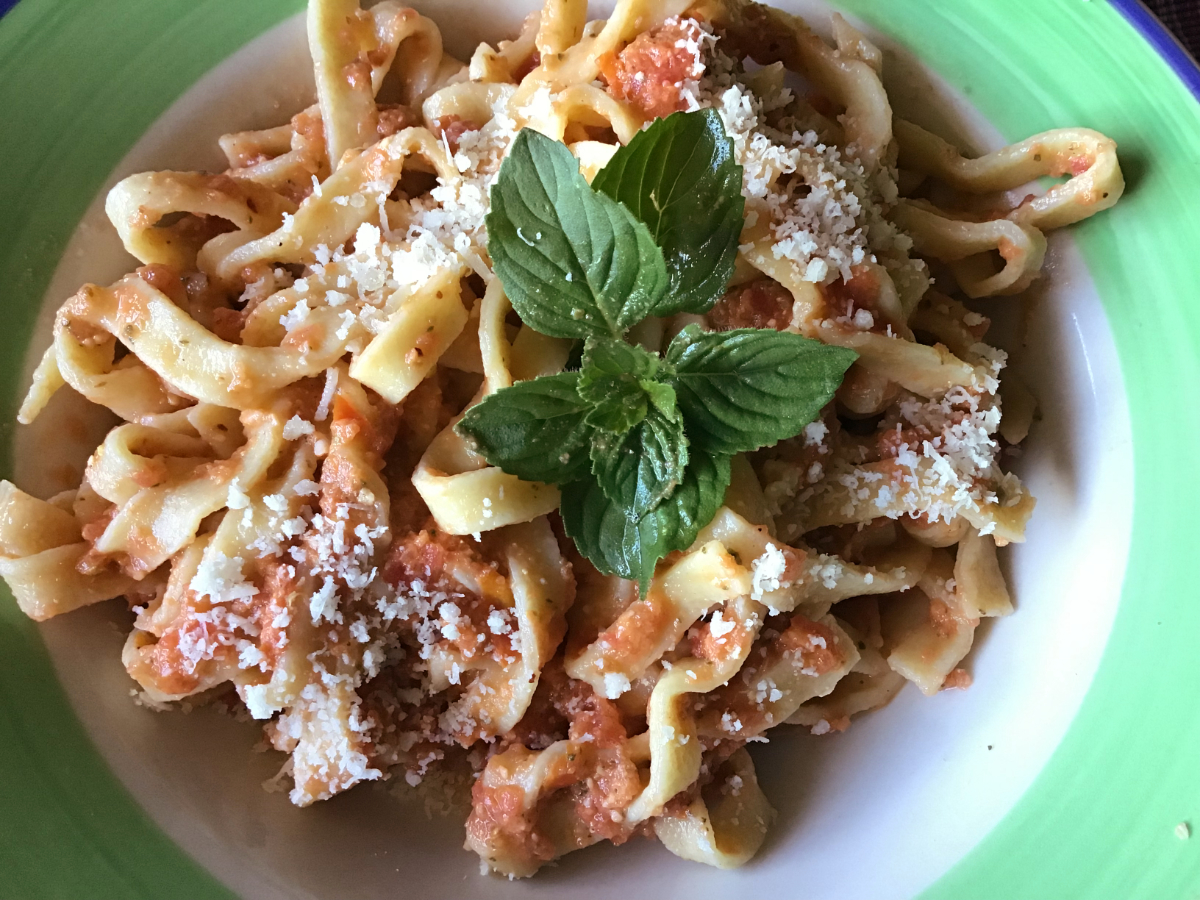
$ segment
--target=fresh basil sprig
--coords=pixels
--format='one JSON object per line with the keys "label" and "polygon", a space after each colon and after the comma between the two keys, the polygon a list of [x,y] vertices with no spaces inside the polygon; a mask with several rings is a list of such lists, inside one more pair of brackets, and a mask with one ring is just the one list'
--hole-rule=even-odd
{"label": "fresh basil sprig", "polygon": [[733,454],[754,450],[797,434],[831,398],[857,354],[793,334],[757,328],[710,334],[693,325],[678,333],[662,356],[621,340],[626,331],[646,316],[705,311],[722,295],[733,272],[743,215],[742,173],[717,113],[707,110],[661,118],[619,150],[590,186],[567,147],[527,128],[519,134],[493,185],[487,224],[493,266],[523,322],[548,335],[583,340],[578,371],[541,377],[497,391],[469,410],[457,427],[490,463],[523,479],[559,484],[564,530],[599,571],[636,579],[645,590],[661,557],[688,547],[723,502]]}

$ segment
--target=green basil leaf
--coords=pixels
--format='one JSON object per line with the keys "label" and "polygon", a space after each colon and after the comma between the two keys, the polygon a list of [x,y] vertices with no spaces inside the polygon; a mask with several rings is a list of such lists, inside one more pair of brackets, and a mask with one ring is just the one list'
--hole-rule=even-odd
{"label": "green basil leaf", "polygon": [[689,463],[683,480],[673,493],[654,512],[667,536],[665,543],[666,552],[686,549],[692,545],[699,530],[708,524],[722,504],[731,479],[730,457],[689,446]]}
{"label": "green basil leaf", "polygon": [[580,396],[594,406],[588,418],[591,426],[616,434],[624,434],[644,419],[652,399],[656,404],[662,401],[661,391],[652,395],[643,387],[643,381],[652,383],[660,365],[659,357],[641,348],[618,340],[593,338],[587,341],[582,358],[579,387]]}
{"label": "green basil leaf", "polygon": [[590,467],[589,450],[593,429],[584,421],[590,406],[578,393],[579,373],[566,373],[517,383],[485,397],[480,403],[469,409],[457,425],[459,433],[474,441],[479,451],[490,464],[525,480],[560,484],[588,476]]}
{"label": "green basil leaf", "polygon": [[643,420],[649,409],[647,394],[635,383],[617,382],[612,390],[608,392],[603,400],[596,403],[586,416],[586,421],[589,426],[602,432],[618,436],[626,434]]}
{"label": "green basil leaf", "polygon": [[735,161],[733,145],[715,109],[676,113],[654,122],[618,151],[593,181],[592,188],[621,202],[645,225],[664,253],[670,286],[650,313],[659,317],[682,311],[701,313],[707,311],[724,292],[733,270],[743,223],[744,207],[742,167]]}
{"label": "green basil leaf", "polygon": [[797,334],[761,329],[742,329],[717,333],[706,332],[693,325],[680,332],[668,348],[667,360],[675,372],[670,376],[692,445],[726,455],[751,451],[796,435],[830,401],[857,355],[853,350],[825,345]]}
{"label": "green basil leaf", "polygon": [[621,340],[601,339],[589,339],[585,345],[581,363],[582,378],[580,389],[585,392],[589,390],[591,385],[605,378],[618,378],[629,377],[634,379],[653,378],[658,372],[662,364],[661,358],[641,347]]}
{"label": "green basil leaf", "polygon": [[654,512],[637,520],[629,520],[619,506],[613,503],[593,479],[586,479],[563,486],[560,512],[566,533],[573,539],[577,548],[600,572],[638,581],[644,593],[648,587],[657,562],[668,552],[665,532]]}
{"label": "green basil leaf", "polygon": [[560,510],[566,533],[572,538],[580,552],[602,572],[638,581],[644,594],[659,560],[673,550],[684,550],[691,545],[700,529],[709,522],[722,503],[730,480],[730,458],[701,451],[691,453],[683,482],[654,509],[637,519],[630,519],[618,505],[612,502],[595,480],[587,479],[563,486]]}
{"label": "green basil leaf", "polygon": [[651,404],[664,416],[671,421],[678,421],[680,417],[674,390],[669,384],[648,379],[640,379],[639,384],[648,397]]}
{"label": "green basil leaf", "polygon": [[594,436],[591,449],[592,472],[607,497],[621,508],[629,519],[638,519],[658,505],[682,481],[688,458],[687,445],[681,417],[668,418],[656,407],[649,410],[639,423],[623,435],[598,433]]}
{"label": "green basil leaf", "polygon": [[620,335],[655,308],[667,287],[668,278],[663,256],[647,228],[621,204],[589,187],[568,147],[528,128],[521,130],[491,190],[491,208],[486,217],[489,251],[496,271],[515,310],[526,324],[546,335],[568,338]]}

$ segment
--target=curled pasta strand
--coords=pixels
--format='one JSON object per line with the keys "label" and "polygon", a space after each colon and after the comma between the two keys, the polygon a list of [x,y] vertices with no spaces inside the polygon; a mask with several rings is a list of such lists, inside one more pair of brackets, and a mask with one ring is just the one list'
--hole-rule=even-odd
{"label": "curled pasta strand", "polygon": [[883,52],[857,29],[850,25],[841,14],[834,12],[831,18],[833,35],[838,53],[845,57],[857,59],[865,63],[878,75],[882,76],[883,62]]}
{"label": "curled pasta strand", "polygon": [[957,544],[966,534],[971,527],[965,518],[955,517],[949,522],[939,519],[931,521],[921,518],[906,517],[900,520],[900,524],[908,535],[923,545],[933,548],[942,548]]}
{"label": "curled pasta strand", "polygon": [[6,480],[0,480],[0,557],[15,558],[30,556],[43,551],[78,542],[81,538],[79,524],[74,515],[50,502],[33,497]]}
{"label": "curled pasta strand", "polygon": [[[400,102],[414,108],[419,107],[425,98],[438,87],[444,76],[444,60],[442,36],[436,24],[430,19],[394,0],[386,0],[368,10],[374,26],[378,49],[367,58],[371,64],[371,80],[373,93],[378,94],[389,74],[393,74],[400,79]],[[462,64],[450,60],[450,68],[460,68]]]}
{"label": "curled pasta strand", "polygon": [[[929,206],[911,201],[902,201],[891,212],[894,223],[911,235],[917,252],[949,263],[962,290],[971,298],[1019,293],[1028,287],[1040,272],[1046,249],[1046,239],[1037,227],[1004,219],[976,222],[955,219]],[[998,273],[994,271],[988,256],[993,251],[1000,255],[1004,265]]]}
{"label": "curled pasta strand", "polygon": [[[792,558],[778,588],[760,591],[759,598],[768,609],[787,613],[802,605],[829,605],[850,597],[889,593],[906,590],[916,584],[924,569],[927,556],[918,548],[893,554],[884,566],[865,566],[851,563],[806,547],[793,547],[771,539],[762,526],[756,527],[727,507],[722,507],[698,536],[698,542],[718,541],[739,559],[749,562],[764,557],[770,546]],[[837,568],[837,578],[831,582],[823,576],[831,564]]]}
{"label": "curled pasta strand", "polygon": [[209,444],[197,437],[162,430],[139,424],[127,424],[112,429],[88,461],[85,478],[98,495],[115,504],[123,504],[140,490],[167,481],[180,481],[199,465],[212,460]]}
{"label": "curled pasta strand", "polygon": [[793,261],[778,257],[772,252],[773,240],[768,233],[747,241],[745,233],[738,257],[750,268],[764,274],[783,285],[793,297],[791,328],[809,337],[815,337],[816,325],[826,317],[826,306],[819,288],[815,283],[804,280]]}
{"label": "curled pasta strand", "polygon": [[926,297],[926,301],[917,308],[910,320],[912,327],[932,336],[962,360],[976,362],[975,350],[980,338],[965,321],[972,313],[962,303],[937,291],[930,291]]}
{"label": "curled pasta strand", "polygon": [[220,672],[212,660],[202,660],[199,673],[191,672],[196,677],[188,679],[176,677],[168,681],[157,676],[154,667],[155,649],[161,639],[175,624],[177,635],[189,593],[194,595],[189,586],[196,575],[212,536],[204,535],[186,547],[172,566],[166,588],[161,597],[151,603],[141,618],[143,627],[134,627],[127,636],[122,653],[122,662],[129,674],[155,703],[180,700],[228,680],[228,671]]}
{"label": "curled pasta strand", "polygon": [[67,383],[59,366],[56,348],[53,343],[44,352],[32,376],[31,383],[18,411],[17,420],[22,425],[29,425],[40,415],[55,393]]}
{"label": "curled pasta strand", "polygon": [[294,129],[291,123],[279,126],[258,130],[228,133],[218,138],[218,143],[231,169],[244,168],[265,157],[274,158],[291,151]]}
{"label": "curled pasta strand", "polygon": [[387,196],[394,190],[409,158],[422,158],[445,183],[459,182],[460,175],[441,144],[426,128],[408,128],[377,143],[341,167],[322,184],[322,190],[307,197],[293,216],[286,219],[281,227],[264,236],[242,231],[218,237],[203,247],[198,257],[198,267],[223,284],[235,283],[244,268],[256,263],[313,263],[316,246],[339,247],[352,237],[360,226],[378,216],[376,204],[364,201],[365,197]]}
{"label": "curled pasta strand", "polygon": [[734,628],[712,645],[718,648],[714,659],[690,657],[679,660],[660,676],[653,689],[647,709],[647,717],[651,757],[649,782],[625,813],[627,822],[637,823],[661,814],[666,802],[695,782],[700,774],[702,751],[694,716],[687,700],[689,694],[706,694],[730,680],[741,668],[762,625],[766,607],[743,594],[726,604],[725,612]]}
{"label": "curled pasta strand", "polygon": [[[303,378],[319,375],[345,353],[345,339],[337,337],[336,312],[330,309],[313,310],[310,328],[290,346],[263,348],[227,343],[199,324],[170,299],[137,275],[128,275],[109,288],[86,286],[65,305],[55,330],[59,364],[67,383],[72,383],[71,369],[62,366],[63,357],[73,351],[91,363],[93,372],[102,368],[100,357],[113,358],[111,341],[87,348],[74,337],[71,329],[85,326],[106,331],[126,345],[143,365],[169,386],[173,392],[219,406],[247,409],[268,407],[281,389]],[[151,412],[167,412],[174,403],[158,385],[159,401],[147,405]],[[153,396],[149,383],[139,393],[140,397]],[[94,377],[91,384],[81,378],[83,388],[98,386]]]}
{"label": "curled pasta strand", "polygon": [[[315,586],[312,576],[300,570],[295,579],[285,578],[285,566],[254,548],[254,542],[265,531],[276,531],[281,520],[294,520],[306,512],[305,501],[295,490],[298,484],[313,477],[318,462],[310,442],[303,442],[295,446],[290,466],[280,477],[247,492],[249,505],[240,515],[240,528],[226,555],[236,554],[247,559],[258,559],[253,565],[257,582],[261,583],[266,607],[270,611],[272,624],[286,617],[286,642],[280,651],[275,635],[259,634],[256,645],[267,656],[266,665],[234,672],[231,679],[252,716],[257,719],[266,719],[296,703],[311,671],[311,655],[317,650],[320,638],[311,613],[311,599]],[[282,509],[267,507],[266,496],[272,496],[275,503],[282,497],[287,505]],[[272,586],[281,581],[284,591]]]}
{"label": "curled pasta strand", "polygon": [[496,108],[505,108],[516,90],[515,86],[504,83],[483,83],[468,81],[448,85],[429,95],[423,102],[421,108],[426,127],[433,129],[439,120],[454,118],[480,126],[493,119]]}
{"label": "curled pasta strand", "polygon": [[719,541],[711,540],[698,545],[679,561],[656,574],[646,595],[628,607],[589,644],[573,653],[569,650],[564,665],[569,676],[587,682],[603,696],[612,698],[644,674],[653,663],[680,641],[689,627],[710,608],[751,593],[750,574],[729,553]]}
{"label": "curled pasta strand", "polygon": [[611,128],[621,143],[627,143],[642,128],[642,121],[630,111],[628,107],[597,86],[589,84],[579,84],[568,87],[559,93],[553,106],[547,108],[544,115],[533,111],[538,108],[532,105],[518,111],[521,117],[530,126],[556,140],[569,139],[576,128],[587,127]]}
{"label": "curled pasta strand", "polygon": [[[39,366],[22,411],[26,421],[32,421],[59,387],[67,385],[91,402],[107,408],[126,421],[138,421],[145,417],[171,412],[187,403],[188,399],[170,391],[158,375],[133,354],[115,362],[116,339],[111,337],[81,341],[75,336],[70,319],[64,316],[56,321],[54,343]],[[102,289],[84,287],[75,297],[88,297]]]}
{"label": "curled pasta strand", "polygon": [[181,271],[194,270],[197,254],[206,239],[203,227],[197,227],[193,217],[165,227],[158,224],[165,217],[181,213],[220,219],[248,233],[265,234],[279,228],[285,214],[295,212],[295,204],[275,192],[252,181],[205,173],[164,171],[132,175],[121,181],[108,193],[105,205],[106,214],[116,229],[126,250],[145,264],[165,264]]}
{"label": "curled pasta strand", "polygon": [[[226,514],[214,532],[201,536],[173,559],[165,589],[144,606],[126,643],[122,658],[129,674],[157,703],[178,700],[231,681],[254,717],[263,718],[293,702],[304,682],[315,642],[308,622],[307,599],[299,590],[288,596],[271,589],[263,571],[267,566],[255,544],[279,517],[299,514],[301,502],[294,489],[300,481],[312,477],[316,461],[310,447],[301,444],[283,475],[243,492],[245,506]],[[226,561],[235,559],[247,567],[247,584],[257,584],[252,596],[241,598],[250,608],[231,608],[225,600],[199,595],[193,584],[202,564],[220,572]],[[259,656],[259,665],[243,667],[241,655],[248,652]],[[285,497],[286,510],[269,509],[264,498],[270,493],[275,504]],[[244,637],[235,640],[236,627],[242,628]],[[286,621],[286,640],[282,640],[281,624]]]}
{"label": "curled pasta strand", "polygon": [[290,124],[260,131],[237,132],[222,136],[219,141],[230,167],[227,174],[241,181],[255,183],[297,202],[310,192],[312,178],[323,179],[330,173],[325,153],[324,131],[318,106],[314,105],[294,116]]}
{"label": "curled pasta strand", "polygon": [[479,674],[453,703],[446,715],[454,721],[468,721],[480,724],[459,739],[466,745],[480,737],[489,738],[506,733],[516,726],[529,707],[544,667],[553,656],[565,631],[565,615],[573,599],[574,583],[547,518],[541,516],[531,521],[509,526],[503,533],[504,547],[513,597],[513,610],[517,618],[519,655],[512,665],[500,666],[489,660],[475,666],[463,660],[462,669],[481,668]]}
{"label": "curled pasta strand", "polygon": [[[469,447],[454,428],[459,416],[430,443],[412,476],[412,482],[441,528],[451,534],[474,534],[531,520],[557,509],[560,501],[559,490],[552,485],[524,481],[487,463]],[[510,306],[498,279],[494,277],[488,285],[481,303],[479,326],[479,341],[485,377],[477,400],[512,383],[510,368],[511,346],[506,335],[504,319]]]}
{"label": "curled pasta strand", "polygon": [[955,563],[946,550],[934,550],[931,564],[922,578],[918,590],[900,596],[881,608],[882,625],[890,648],[886,662],[891,669],[915,684],[927,696],[938,692],[952,671],[970,650],[979,618],[954,580]]}
{"label": "curled pasta strand", "polygon": [[912,314],[928,291],[932,282],[928,266],[923,260],[910,258],[890,259],[885,258],[883,262],[897,293],[906,321],[911,325],[910,319]]}
{"label": "curled pasta strand", "polygon": [[[539,752],[518,744],[492,756],[478,779],[479,790],[500,792],[517,807],[511,811],[514,819],[530,823],[553,816],[558,823],[569,824],[574,817],[572,808],[560,809],[554,805],[554,791],[567,778],[575,778],[594,763],[596,750],[590,742],[559,740]],[[527,877],[535,873],[549,858],[553,859],[596,841],[583,829],[560,827],[544,829],[548,845],[537,855],[530,853],[529,842],[507,830],[476,826],[469,819],[466,831],[466,846],[487,861],[492,869],[511,878]]]}
{"label": "curled pasta strand", "polygon": [[[802,270],[791,259],[777,256],[773,251],[773,238],[765,227],[758,225],[743,234],[743,242],[739,251],[739,260],[748,268],[762,273],[785,287],[794,299],[789,328],[809,337],[817,338],[830,315],[826,287],[804,278]],[[912,294],[917,287],[923,292],[928,282],[913,284],[905,282],[906,296],[902,297],[892,276],[894,271],[876,262],[863,262],[853,267],[852,276],[870,279],[876,286],[872,300],[878,326],[890,328],[889,333],[908,342],[913,343],[912,333],[907,323],[910,303],[915,304]]]}
{"label": "curled pasta strand", "polygon": [[[287,341],[289,330],[282,320],[302,302],[311,309],[325,309],[316,320],[306,319],[300,334],[313,334],[308,325],[330,322],[337,318],[328,316],[330,291],[336,291],[339,281],[345,286],[351,264],[346,261],[328,263],[320,272],[314,272],[286,287],[276,291],[246,310],[239,338],[241,345],[251,347],[278,347]],[[364,303],[361,298],[338,291],[337,315],[344,320],[346,311],[357,315],[363,311]],[[356,321],[348,327],[346,346],[350,350],[362,350],[356,339],[362,334],[361,321]],[[383,309],[388,311],[405,296],[398,291],[385,298]]]}
{"label": "curled pasta strand", "polygon": [[564,52],[579,42],[582,37],[587,20],[587,0],[547,0],[540,13],[539,24],[535,38],[535,46],[541,58],[553,57]]}
{"label": "curled pasta strand", "polygon": [[440,271],[404,300],[384,325],[383,329],[351,363],[349,373],[352,378],[372,389],[392,403],[399,403],[431,373],[441,357],[463,330],[469,316],[460,299],[462,271],[456,268],[447,268]]}
{"label": "curled pasta strand", "polygon": [[206,403],[198,402],[193,405],[168,413],[142,417],[139,423],[160,432],[200,439],[208,446],[208,455],[227,459],[245,440],[238,410]]}
{"label": "curled pasta strand", "polygon": [[124,574],[106,568],[99,571],[80,572],[80,563],[91,549],[85,541],[51,548],[26,556],[0,560],[0,573],[22,612],[34,621],[42,621],[90,605],[130,593],[138,586],[133,579]]}
{"label": "curled pasta strand", "polygon": [[715,774],[712,785],[703,788],[681,816],[662,816],[654,821],[655,834],[668,850],[679,857],[723,869],[736,868],[748,862],[761,847],[774,812],[758,783],[752,760],[744,748],[738,748]]}
{"label": "curled pasta strand", "polygon": [[996,542],[1023,542],[1025,527],[1037,501],[1015,478],[1003,479],[991,496],[977,491],[978,496],[959,497],[952,486],[945,485],[933,460],[922,457],[910,467],[903,467],[893,460],[863,464],[854,471],[866,481],[852,489],[836,480],[829,480],[813,495],[796,501],[779,519],[782,534],[803,534],[819,527],[869,522],[882,516],[897,518],[907,515],[922,515],[929,509],[961,506],[957,513],[983,533],[994,535]]}
{"label": "curled pasta strand", "polygon": [[1002,617],[1012,614],[1014,607],[996,558],[996,543],[993,537],[981,534],[975,527],[969,527],[959,542],[954,567],[954,579],[969,616],[978,617]]}
{"label": "curled pasta strand", "polygon": [[54,503],[35,498],[6,481],[0,481],[0,573],[22,612],[35,621],[41,621],[89,605],[129,593],[137,586],[133,579],[111,567],[83,569],[79,564],[92,548],[80,538],[80,524],[72,514]]}
{"label": "curled pasta strand", "polygon": [[979,388],[987,376],[984,370],[957,357],[942,345],[930,346],[883,334],[859,331],[832,320],[823,320],[814,328],[814,336],[828,344],[854,349],[859,355],[857,365],[925,398],[938,396],[955,387]]}
{"label": "curled pasta strand", "polygon": [[[246,687],[243,692],[262,702],[260,718],[268,718],[278,706],[287,709],[271,729],[273,745],[292,754],[294,786],[291,801],[302,807],[366,781],[383,777],[362,727],[360,687],[369,676],[365,669],[366,647],[353,637],[352,617],[370,600],[356,570],[374,567],[388,544],[389,495],[380,473],[394,418],[390,405],[373,403],[364,389],[345,378],[339,378],[331,427],[332,441],[320,473],[319,500],[321,523],[303,538],[307,559],[325,560],[321,571],[300,572],[298,607],[292,615],[302,621],[301,640],[315,631],[315,650],[296,659],[295,677],[273,675],[265,687]],[[327,551],[329,536],[336,537],[343,526],[346,534],[375,535],[362,549],[335,541]],[[316,588],[322,597],[336,597],[336,603],[317,604]]]}
{"label": "curled pasta strand", "polygon": [[141,579],[194,540],[204,518],[226,507],[230,485],[236,483],[242,490],[255,486],[278,456],[283,443],[282,436],[283,421],[280,415],[258,411],[242,414],[248,442],[228,460],[215,461],[195,468],[186,478],[169,480],[140,490],[128,498],[117,510],[103,532],[93,543],[97,553],[122,558],[125,571],[136,579]]}
{"label": "curled pasta strand", "polygon": [[1047,131],[975,159],[966,158],[950,143],[910,122],[897,120],[895,127],[900,149],[900,165],[920,174],[937,177],[956,189],[973,193],[988,193],[1012,190],[1042,177],[1072,176],[1064,183],[1053,187],[1041,196],[1031,197],[1007,214],[1006,219],[1025,227],[1049,230],[1072,224],[1113,206],[1125,191],[1114,140],[1090,129],[1076,128]]}
{"label": "curled pasta strand", "polygon": [[[359,688],[365,678],[363,643],[352,639],[350,617],[363,587],[353,570],[373,567],[389,543],[390,496],[380,473],[383,464],[382,450],[389,442],[394,416],[389,404],[372,402],[364,389],[346,377],[340,377],[333,405],[329,452],[321,466],[318,499],[322,523],[303,538],[309,560],[327,558],[321,571],[300,572],[299,606],[292,615],[303,622],[302,636],[308,628],[329,634],[307,658],[307,667],[297,658],[299,681],[274,678],[262,694],[264,719],[277,706],[287,706],[286,727],[275,731],[275,746],[292,746],[294,785],[292,801],[302,806],[332,795],[359,782],[383,777],[381,770],[370,764],[370,749],[357,722],[361,720]],[[355,547],[336,542],[326,551],[329,532],[336,536],[343,527],[346,534],[376,535],[361,559]],[[336,603],[320,606],[314,595],[318,588],[323,596],[334,595]]]}
{"label": "curled pasta strand", "polygon": [[747,740],[790,718],[802,704],[812,699],[829,695],[840,681],[858,664],[861,654],[855,642],[833,615],[826,614],[812,619],[797,613],[782,634],[758,644],[746,665],[726,684],[717,685],[704,698],[695,722],[698,733],[707,740]]}
{"label": "curled pasta strand", "polygon": [[375,142],[378,137],[379,114],[375,99],[390,71],[396,73],[400,81],[400,99],[404,105],[417,106],[438,84],[448,69],[462,68],[460,64],[444,60],[441,33],[433,22],[394,0],[386,0],[365,11],[360,9],[358,0],[315,0],[308,4],[308,31],[329,168],[335,170],[346,161],[348,152]]}
{"label": "curled pasta strand", "polygon": [[813,728],[821,727],[822,720],[828,728],[831,721],[846,720],[856,714],[883,707],[895,697],[908,681],[903,676],[889,668],[885,661],[881,670],[868,673],[853,671],[847,674],[830,695],[805,702],[787,719],[787,723]]}

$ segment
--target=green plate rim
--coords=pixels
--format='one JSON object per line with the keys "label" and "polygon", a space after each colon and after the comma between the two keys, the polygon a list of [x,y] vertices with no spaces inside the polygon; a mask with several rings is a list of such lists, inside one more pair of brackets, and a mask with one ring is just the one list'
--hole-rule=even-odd
{"label": "green plate rim", "polygon": [[[1099,897],[1192,898],[1200,888],[1200,843],[1175,837],[1178,822],[1200,823],[1200,720],[1185,704],[1200,696],[1200,657],[1191,652],[1200,617],[1190,563],[1200,534],[1192,512],[1200,506],[1200,489],[1170,465],[1200,446],[1200,252],[1200,211],[1200,107],[1171,67],[1113,4],[1075,0],[904,0],[837,0],[837,4],[908,46],[967,97],[1009,139],[1068,124],[1096,127],[1117,139],[1131,188],[1119,207],[1073,230],[1112,327],[1130,411],[1134,445],[1134,515],[1129,567],[1111,637],[1078,715],[1032,786],[989,835],[922,895],[926,900]],[[0,21],[0,107],[7,114],[0,147],[7,174],[0,180],[0,214],[7,240],[0,247],[0,282],[7,289],[9,323],[0,338],[0,473],[11,474],[13,425],[24,356],[37,307],[68,238],[101,184],[140,135],[182,92],[235,49],[303,6],[301,0],[121,0],[119,6],[80,0],[23,0]],[[70,709],[34,624],[23,619],[6,593],[0,601],[0,833],[0,868],[11,896],[157,898],[168,883],[173,898],[228,898],[234,895],[161,832],[111,774]]]}

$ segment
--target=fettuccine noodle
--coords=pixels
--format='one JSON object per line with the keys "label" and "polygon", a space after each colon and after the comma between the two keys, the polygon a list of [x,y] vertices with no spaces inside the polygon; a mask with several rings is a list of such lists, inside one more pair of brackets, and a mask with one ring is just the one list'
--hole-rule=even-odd
{"label": "fettuccine noodle", "polygon": [[[1083,128],[1053,130],[976,159],[891,112],[878,48],[837,15],[832,46],[795,17],[747,0],[620,0],[608,21],[589,22],[580,0],[549,0],[513,39],[480,46],[466,63],[446,54],[436,25],[392,0],[362,10],[356,0],[309,0],[308,25],[318,101],[282,126],[224,136],[225,172],[132,175],[110,191],[106,211],[139,268],[109,286],[86,285],[63,304],[19,417],[29,423],[67,386],[121,419],[91,457],[79,489],[44,500],[0,485],[0,571],[24,613],[37,620],[123,596],[134,614],[122,661],[147,698],[160,703],[234,692],[287,760],[292,803],[303,806],[394,773],[415,783],[437,766],[472,766],[475,783],[465,842],[494,871],[516,877],[596,841],[654,835],[674,854],[721,868],[743,865],[760,847],[772,814],[745,746],[783,722],[838,732],[912,682],[926,695],[971,682],[962,664],[981,619],[1014,612],[995,549],[1021,539],[1035,500],[1000,464],[1001,438],[1015,444],[1028,432],[1031,402],[1002,422],[997,390],[1005,355],[983,342],[990,321],[960,300],[1017,294],[1039,276],[1049,232],[1114,205],[1124,188],[1112,140]],[[834,402],[796,438],[735,460],[724,504],[689,549],[664,559],[644,596],[632,582],[598,573],[562,534],[557,487],[527,482],[490,465],[452,426],[473,403],[516,382],[564,371],[573,347],[521,323],[493,272],[484,223],[490,187],[517,132],[527,126],[568,145],[588,179],[655,117],[700,107],[717,109],[744,169],[745,220],[734,281],[712,312],[650,322],[637,337],[654,351],[685,325],[787,329],[859,353]],[[1005,196],[1034,180],[1068,177],[1014,205]]]}

